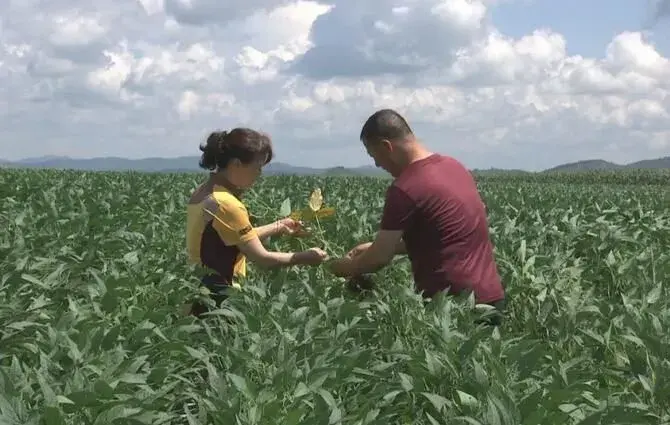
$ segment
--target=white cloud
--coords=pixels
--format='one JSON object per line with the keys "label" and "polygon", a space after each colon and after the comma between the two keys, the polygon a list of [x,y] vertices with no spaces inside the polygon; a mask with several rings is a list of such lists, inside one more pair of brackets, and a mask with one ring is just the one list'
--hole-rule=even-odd
{"label": "white cloud", "polygon": [[[266,10],[290,4],[291,0],[228,0],[224,2],[217,0],[164,0],[161,5],[164,11],[175,18],[179,22],[189,25],[204,25],[209,24],[218,25],[245,18],[254,12],[260,9]],[[150,2],[145,0],[141,2],[146,9],[157,10],[161,7],[154,3],[149,8],[145,5]]]}
{"label": "white cloud", "polygon": [[395,0],[377,0],[373,2],[362,2],[355,0],[338,1],[331,11],[318,17],[313,25],[311,37],[315,44],[291,69],[310,78],[319,79],[334,77],[367,77],[387,73],[413,73],[451,61],[455,49],[468,45],[473,40],[485,35],[488,26],[486,22],[486,6],[482,0],[416,0],[407,2],[399,8]]}
{"label": "white cloud", "polygon": [[362,122],[377,108],[392,107],[405,114],[419,136],[435,149],[458,156],[471,166],[545,168],[564,161],[600,157],[623,162],[667,154],[670,147],[670,61],[648,41],[647,34],[629,31],[616,35],[597,58],[574,55],[563,35],[544,27],[514,39],[498,30],[489,13],[495,0],[377,0],[370,2],[343,0],[330,4],[307,1],[262,0],[222,2],[209,0],[101,0],[94,6],[82,0],[13,0],[0,4],[0,142],[4,158],[62,154],[80,157],[104,155],[147,156],[197,155],[199,141],[212,129],[246,125],[269,131],[276,142],[279,160],[320,165],[357,165],[369,162],[357,139]]}
{"label": "white cloud", "polygon": [[94,41],[108,31],[103,27],[97,19],[93,17],[80,16],[74,13],[56,16],[52,20],[53,27],[51,36],[49,40],[52,45],[57,46],[76,46],[87,45]]}

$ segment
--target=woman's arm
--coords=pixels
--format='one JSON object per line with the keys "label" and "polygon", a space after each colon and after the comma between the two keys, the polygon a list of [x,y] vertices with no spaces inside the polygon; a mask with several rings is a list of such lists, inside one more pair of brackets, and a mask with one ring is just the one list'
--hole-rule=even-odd
{"label": "woman's arm", "polygon": [[320,249],[316,248],[312,248],[298,253],[288,252],[276,252],[267,250],[257,236],[247,241],[240,244],[237,246],[243,254],[252,262],[266,268],[279,267],[284,267],[294,265],[317,265],[324,261],[328,257],[326,253]]}
{"label": "woman's arm", "polygon": [[282,226],[280,221],[277,221],[261,226],[255,228],[258,238],[262,241],[266,240],[269,237],[277,235],[281,232]]}
{"label": "woman's arm", "polygon": [[290,218],[284,218],[271,223],[255,228],[256,233],[261,241],[263,241],[269,237],[279,235],[287,235],[300,236],[304,235],[303,224],[299,221],[297,221]]}

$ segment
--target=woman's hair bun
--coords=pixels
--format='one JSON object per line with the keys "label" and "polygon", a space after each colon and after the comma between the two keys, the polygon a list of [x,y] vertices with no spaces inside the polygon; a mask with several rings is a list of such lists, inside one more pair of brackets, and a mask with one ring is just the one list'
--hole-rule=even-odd
{"label": "woman's hair bun", "polygon": [[202,169],[215,170],[217,167],[217,159],[220,155],[225,137],[229,133],[226,131],[214,131],[208,136],[204,145],[200,144],[200,151],[203,152],[199,164]]}
{"label": "woman's hair bun", "polygon": [[236,159],[244,164],[248,164],[256,160],[261,160],[265,164],[269,163],[272,159],[274,155],[270,138],[267,135],[248,128],[236,128],[231,131],[214,131],[207,138],[205,144],[200,146],[200,149],[203,153],[200,160],[200,167],[209,170],[225,169],[232,159]]}

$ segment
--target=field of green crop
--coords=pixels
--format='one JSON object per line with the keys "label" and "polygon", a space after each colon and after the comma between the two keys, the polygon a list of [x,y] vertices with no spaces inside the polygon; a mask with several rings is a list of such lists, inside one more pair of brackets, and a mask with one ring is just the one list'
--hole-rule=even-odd
{"label": "field of green crop", "polygon": [[[251,266],[246,286],[210,317],[202,321],[179,315],[181,304],[200,295],[195,270],[186,264],[184,202],[203,175],[0,170],[0,425],[214,424],[229,425],[411,424],[556,425],[573,424],[670,424],[670,173],[555,175],[484,175],[479,180],[510,304],[505,324],[497,330],[475,326],[473,319],[479,312],[465,300],[440,298],[426,307],[412,291],[408,260],[401,259],[375,275],[376,291],[354,295],[323,268],[296,268],[268,271]],[[277,249],[300,249],[326,241],[328,251],[336,255],[375,234],[388,179],[269,177],[261,180],[245,199],[257,224],[279,218],[280,205],[288,197],[295,208],[305,206],[312,188],[322,187],[326,205],[337,207],[337,218],[323,222],[307,240],[275,239],[267,244]]]}

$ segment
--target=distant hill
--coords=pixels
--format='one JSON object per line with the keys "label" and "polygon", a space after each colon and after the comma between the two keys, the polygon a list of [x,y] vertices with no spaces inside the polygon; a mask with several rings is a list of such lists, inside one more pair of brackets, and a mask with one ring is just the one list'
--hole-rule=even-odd
{"label": "distant hill", "polygon": [[503,173],[508,174],[531,174],[534,172],[524,170],[516,169],[509,169],[491,168],[486,169],[476,169],[470,170],[479,175],[494,175]]}
{"label": "distant hill", "polygon": [[365,176],[388,175],[384,171],[372,166],[365,166],[353,168],[348,168],[340,166],[324,170],[322,174],[334,176],[353,176],[360,175]]}
{"label": "distant hill", "polygon": [[[15,161],[0,160],[0,165],[4,167],[17,168],[73,169],[78,170],[103,171],[133,171],[156,172],[207,172],[198,167],[199,157],[154,158],[131,159],[116,157],[105,157],[85,159],[75,159],[67,157],[48,156],[50,157],[31,158]],[[266,175],[371,175],[385,175],[384,171],[371,166],[356,167],[352,168],[338,167],[326,169],[296,166],[280,162],[272,162],[262,171]]]}
{"label": "distant hill", "polygon": [[670,168],[670,156],[661,158],[644,160],[626,164],[619,164],[602,160],[586,160],[560,165],[544,171],[546,172],[568,172],[579,171],[602,170],[636,169],[665,169]]}
{"label": "distant hill", "polygon": [[666,157],[639,161],[626,165],[627,168],[648,169],[670,168],[670,156]]}
{"label": "distant hill", "polygon": [[[68,169],[98,171],[131,171],[158,172],[207,172],[198,167],[199,157],[189,156],[170,158],[155,158],[131,159],[116,157],[105,157],[85,159],[75,159],[67,157],[47,156],[48,157],[30,158],[12,162],[0,159],[0,166],[12,168],[35,168]],[[384,171],[373,166],[318,168],[295,166],[280,162],[272,162],[264,170],[264,175],[337,175],[350,176],[354,175],[369,176],[389,176]],[[670,169],[670,156],[661,158],[644,160],[622,165],[602,160],[587,160],[560,165],[543,171],[545,172],[570,172],[596,170],[639,169]],[[515,173],[529,173],[522,170],[508,170],[491,168],[472,170],[478,174]]]}

